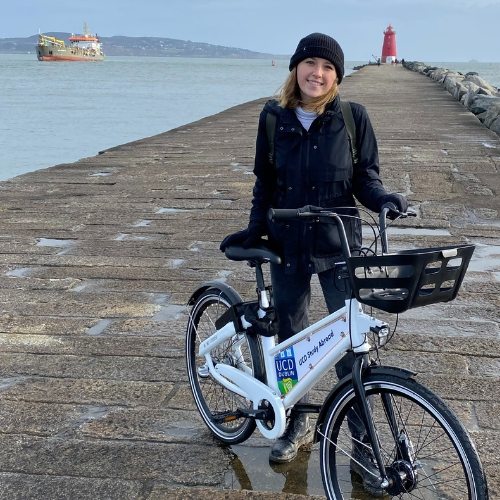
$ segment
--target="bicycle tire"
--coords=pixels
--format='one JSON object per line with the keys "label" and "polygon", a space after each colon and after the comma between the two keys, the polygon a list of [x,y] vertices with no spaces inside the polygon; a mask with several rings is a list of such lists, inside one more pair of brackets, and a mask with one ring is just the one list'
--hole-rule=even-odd
{"label": "bicycle tire", "polygon": [[[192,307],[186,335],[186,357],[188,376],[195,403],[203,420],[212,433],[221,441],[228,444],[235,444],[243,442],[252,434],[256,427],[255,419],[248,418],[241,418],[223,423],[214,423],[214,417],[230,412],[234,412],[238,408],[251,408],[253,403],[224,387],[209,374],[205,366],[206,362],[205,357],[198,354],[199,345],[216,331],[215,322],[234,302],[230,297],[221,290],[210,288],[201,294]],[[215,347],[210,352],[214,366],[218,363],[226,363],[241,369],[250,369],[254,377],[261,381],[265,381],[265,372],[261,344],[257,336],[242,333]]]}
{"label": "bicycle tire", "polygon": [[[384,464],[390,478],[392,473],[390,492],[383,498],[419,498],[427,500],[488,500],[488,494],[485,475],[475,448],[466,430],[455,414],[441,398],[414,379],[402,379],[389,375],[375,374],[365,378],[363,382],[367,396],[373,396],[373,418]],[[341,390],[328,410],[321,433],[320,458],[322,478],[327,498],[333,500],[356,498],[373,498],[364,490],[362,477],[351,470],[353,441],[348,425],[357,410],[353,388],[351,384]],[[392,402],[393,413],[402,437],[406,440],[413,464],[401,462],[401,446],[394,437],[389,414],[384,408],[383,398]],[[394,474],[404,470],[408,479],[400,481]]]}

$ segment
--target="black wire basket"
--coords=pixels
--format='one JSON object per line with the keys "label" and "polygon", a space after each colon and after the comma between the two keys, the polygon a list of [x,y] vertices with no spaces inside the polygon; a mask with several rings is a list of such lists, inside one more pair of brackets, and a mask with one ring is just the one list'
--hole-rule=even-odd
{"label": "black wire basket", "polygon": [[379,256],[351,257],[346,260],[352,288],[357,300],[362,303],[390,313],[400,313],[411,308],[421,307],[433,303],[450,301],[456,297],[475,248],[474,244],[448,247],[409,250]]}

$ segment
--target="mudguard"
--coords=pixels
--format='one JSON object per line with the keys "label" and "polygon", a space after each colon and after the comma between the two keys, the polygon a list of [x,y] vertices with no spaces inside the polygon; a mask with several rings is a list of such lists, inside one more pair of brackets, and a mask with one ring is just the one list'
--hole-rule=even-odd
{"label": "mudguard", "polygon": [[[328,395],[323,404],[317,420],[313,442],[315,443],[319,442],[321,436],[318,431],[321,430],[328,411],[332,403],[338,394],[347,386],[352,384],[352,376],[350,373],[349,375],[340,380],[338,383]],[[397,367],[375,365],[377,366],[369,366],[363,373],[363,378],[372,375],[389,375],[403,379],[408,379],[416,375],[416,372]]]}
{"label": "mudguard", "polygon": [[241,302],[242,304],[243,300],[239,294],[235,289],[228,285],[222,282],[213,280],[204,283],[197,288],[191,296],[188,301],[187,305],[193,305],[203,292],[211,288],[216,289],[226,294],[228,298],[229,298],[233,305]]}

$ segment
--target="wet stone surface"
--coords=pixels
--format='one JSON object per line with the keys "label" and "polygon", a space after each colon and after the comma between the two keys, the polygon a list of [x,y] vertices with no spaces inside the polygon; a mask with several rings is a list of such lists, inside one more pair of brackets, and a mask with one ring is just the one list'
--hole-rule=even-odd
{"label": "wet stone surface", "polygon": [[[218,249],[224,236],[247,226],[254,177],[251,173],[258,116],[267,98],[258,99],[172,131],[101,152],[98,156],[28,174],[0,183],[0,438],[0,500],[184,500],[197,499],[254,500],[323,498],[318,445],[302,451],[293,463],[278,467],[269,466],[269,442],[256,432],[247,442],[230,447],[217,444],[198,415],[188,382],[184,358],[188,298],[203,281],[218,280],[236,288],[245,300],[255,299],[254,271],[242,263],[228,261]],[[394,250],[472,243],[478,245],[457,300],[411,310],[400,316],[395,338],[381,354],[382,363],[407,367],[448,402],[472,434],[486,471],[492,500],[500,498],[500,458],[498,453],[500,396],[500,203],[500,140],[432,80],[399,67],[364,68],[342,82],[342,98],[363,104],[370,114],[380,147],[381,173],[387,190],[405,193],[418,217],[396,222],[389,236]],[[311,393],[311,402],[322,403],[338,379],[332,369]],[[317,278],[312,279],[312,322],[327,314]],[[376,313],[394,327],[395,316]]]}

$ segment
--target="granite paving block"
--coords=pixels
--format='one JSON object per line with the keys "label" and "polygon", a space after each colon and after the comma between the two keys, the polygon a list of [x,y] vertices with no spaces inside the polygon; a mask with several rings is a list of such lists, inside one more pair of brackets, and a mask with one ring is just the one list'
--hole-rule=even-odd
{"label": "granite paving block", "polygon": [[0,375],[33,376],[67,378],[81,378],[126,381],[140,381],[175,382],[185,380],[185,360],[154,357],[150,358],[127,356],[111,356],[107,355],[93,356],[53,355],[44,356],[26,353],[12,353],[10,354],[0,354]]}
{"label": "granite paving block", "polygon": [[143,485],[140,481],[135,481],[77,477],[45,476],[16,473],[2,473],[0,475],[0,500],[77,500],[93,500],[97,499],[116,500],[139,500]]}

